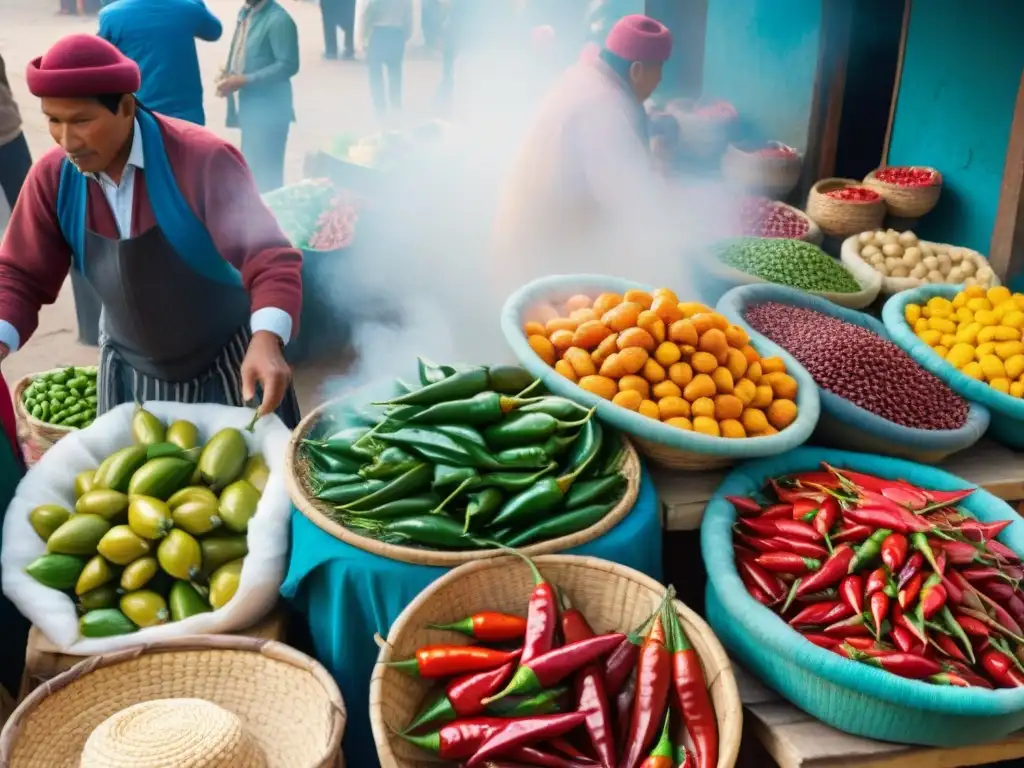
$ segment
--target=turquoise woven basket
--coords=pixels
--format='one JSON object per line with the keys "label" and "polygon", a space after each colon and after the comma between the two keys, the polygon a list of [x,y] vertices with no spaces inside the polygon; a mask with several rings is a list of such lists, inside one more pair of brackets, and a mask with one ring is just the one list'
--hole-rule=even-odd
{"label": "turquoise woven basket", "polygon": [[[770,477],[819,468],[822,462],[888,478],[899,478],[935,490],[952,490],[969,486],[964,480],[932,467],[886,457],[807,447],[779,456],[744,464],[730,473],[710,501],[702,522],[701,543],[704,561],[708,564],[706,618],[732,656],[778,693],[813,716],[841,730],[866,737],[888,741],[943,747],[963,746],[999,739],[1024,726],[1024,689],[994,691],[946,687],[913,681],[840,657],[805,640],[773,612],[750,597],[737,572],[732,550],[735,511],[725,497],[750,495],[761,489]],[[1014,521],[998,538],[1017,552],[1024,552],[1024,523],[1008,505],[986,491],[977,490],[961,505],[984,522],[1007,518]]]}
{"label": "turquoise woven basket", "polygon": [[948,384],[952,389],[970,401],[983,404],[997,416],[990,421],[989,436],[1003,444],[1016,449],[1024,449],[1024,400],[997,391],[985,383],[967,376],[948,363],[926,343],[917,337],[905,320],[905,308],[909,303],[924,304],[932,297],[939,296],[952,299],[963,290],[963,286],[947,285],[929,285],[901,292],[891,297],[883,307],[883,320],[891,339],[928,370]]}
{"label": "turquoise woven basket", "polygon": [[[970,398],[967,422],[961,428],[954,430],[929,430],[904,427],[872,413],[829,391],[819,390],[821,413],[815,440],[835,447],[897,456],[927,463],[935,462],[975,444],[984,434],[990,423],[990,412]],[[867,314],[842,307],[825,300],[791,288],[771,285],[751,285],[730,290],[719,302],[717,309],[733,322],[747,330],[752,338],[763,338],[746,323],[744,317],[748,306],[768,302],[776,302],[817,311],[863,327],[885,338],[890,338],[885,325]],[[764,338],[763,343],[786,362],[788,370],[800,364],[782,347]]]}
{"label": "turquoise woven basket", "polygon": [[[798,417],[789,427],[772,436],[743,439],[729,439],[700,434],[675,428],[616,405],[580,388],[547,365],[530,347],[523,332],[524,319],[531,308],[541,303],[561,303],[576,293],[596,296],[605,292],[622,293],[629,289],[652,290],[650,286],[614,277],[599,275],[564,275],[541,278],[526,285],[509,297],[502,311],[501,323],[504,334],[515,355],[523,366],[542,381],[551,392],[589,407],[596,407],[599,418],[636,438],[638,446],[653,459],[672,465],[660,457],[665,454],[651,450],[644,442],[685,454],[695,454],[722,459],[721,466],[740,460],[780,454],[804,443],[813,432],[819,416],[818,388],[808,374],[798,366],[790,372],[798,382]],[[772,355],[761,340],[752,340],[753,347],[766,356]]]}

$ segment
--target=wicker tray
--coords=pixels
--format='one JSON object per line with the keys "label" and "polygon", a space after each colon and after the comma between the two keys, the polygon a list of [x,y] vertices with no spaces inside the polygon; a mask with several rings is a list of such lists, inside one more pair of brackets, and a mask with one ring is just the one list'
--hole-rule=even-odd
{"label": "wicker tray", "polygon": [[942,175],[936,169],[925,166],[911,166],[930,171],[934,174],[932,185],[917,187],[906,187],[884,182],[877,179],[876,174],[881,168],[872,171],[863,179],[863,184],[882,195],[889,213],[895,217],[911,219],[918,218],[930,212],[936,205],[940,196],[943,182]]}
{"label": "wicker tray", "polygon": [[774,141],[767,144],[768,148],[792,150],[795,154],[784,157],[766,157],[753,152],[748,152],[734,144],[729,144],[722,159],[722,175],[726,181],[750,190],[756,190],[769,197],[777,199],[785,198],[796,186],[800,178],[803,159],[800,154],[780,142]]}
{"label": "wicker tray", "polygon": [[871,229],[878,229],[883,223],[886,212],[886,203],[884,197],[872,202],[845,201],[829,198],[826,193],[852,186],[866,186],[857,180],[840,178],[827,178],[816,182],[809,192],[806,209],[808,214],[821,228],[826,235],[837,237],[845,237]]}
{"label": "wicker tray", "polygon": [[[380,385],[356,389],[344,397],[327,403],[308,414],[294,431],[286,449],[285,466],[285,481],[288,492],[297,509],[322,530],[348,544],[389,559],[420,565],[450,567],[499,554],[498,550],[445,551],[390,544],[362,535],[333,520],[328,514],[332,505],[315,499],[307,480],[306,463],[299,451],[303,440],[318,430],[322,423],[333,423],[332,429],[341,429],[347,426],[336,419],[336,414],[345,410],[346,406],[358,408],[382,397],[393,396],[395,391],[382,391]],[[632,510],[639,492],[641,472],[639,459],[635,449],[628,440],[624,440],[625,453],[620,470],[627,479],[627,489],[619,503],[598,523],[577,533],[537,543],[520,549],[530,556],[561,552],[591,541],[611,530]]]}
{"label": "wicker tray", "polygon": [[[14,403],[19,440],[22,442],[26,463],[30,465],[38,461],[46,451],[62,438],[78,428],[53,425],[35,418],[25,409],[23,402],[24,391],[34,380],[42,376],[59,372],[63,367],[25,376],[16,383],[12,394]],[[98,371],[95,366],[75,366],[81,370]]]}
{"label": "wicker tray", "polygon": [[[464,565],[439,578],[418,595],[397,618],[381,651],[370,683],[370,719],[382,768],[428,768],[438,763],[404,742],[392,732],[403,727],[411,720],[428,690],[429,682],[412,679],[382,664],[411,656],[421,645],[470,641],[447,632],[425,629],[425,623],[446,623],[481,610],[495,610],[524,615],[532,584],[528,569],[516,559],[502,557]],[[638,571],[601,559],[576,556],[545,556],[535,560],[543,575],[566,591],[575,607],[582,611],[597,632],[628,631],[643,621],[659,604],[665,590],[660,584]],[[719,738],[719,768],[731,768],[737,761],[742,733],[742,706],[729,659],[709,626],[683,603],[674,602],[683,627],[700,658],[718,722]]]}

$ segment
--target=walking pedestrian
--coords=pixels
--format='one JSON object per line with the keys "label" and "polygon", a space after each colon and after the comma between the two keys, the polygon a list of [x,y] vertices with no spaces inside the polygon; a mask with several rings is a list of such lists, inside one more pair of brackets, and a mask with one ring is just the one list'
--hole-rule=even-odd
{"label": "walking pedestrian", "polygon": [[283,187],[285,152],[290,125],[295,119],[291,79],[299,70],[299,52],[297,28],[293,19],[275,0],[246,0],[238,18],[226,70],[218,81],[217,94],[228,99],[227,126],[241,128],[241,148],[261,193]]}
{"label": "walking pedestrian", "polygon": [[136,96],[145,106],[158,113],[204,126],[203,89],[195,39],[214,42],[221,38],[222,24],[207,8],[202,0],[116,0],[101,11],[99,18],[99,36],[109,41],[123,53],[137,63],[141,71],[142,85]]}
{"label": "walking pedestrian", "polygon": [[338,46],[337,31],[340,26],[345,36],[343,59],[348,60],[353,60],[355,56],[355,30],[356,0],[320,0],[325,47],[324,57],[329,60],[334,60],[338,58]]}
{"label": "walking pedestrian", "polygon": [[32,158],[22,128],[22,121],[7,78],[5,64],[2,56],[0,56],[0,185],[12,211],[32,163]]}
{"label": "walking pedestrian", "polygon": [[[362,22],[371,92],[374,108],[379,118],[384,119],[388,113],[401,110],[404,49],[413,29],[413,9],[412,0],[369,0],[364,10]],[[385,68],[387,76],[385,85]]]}

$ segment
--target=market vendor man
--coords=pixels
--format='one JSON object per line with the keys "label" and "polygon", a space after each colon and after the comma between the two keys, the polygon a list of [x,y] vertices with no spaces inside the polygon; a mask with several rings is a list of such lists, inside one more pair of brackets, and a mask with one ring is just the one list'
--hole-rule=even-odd
{"label": "market vendor man", "polygon": [[0,357],[18,349],[36,330],[40,306],[54,302],[69,271],[98,295],[102,305],[98,412],[102,413],[123,402],[153,400],[241,405],[261,396],[260,413],[276,411],[290,428],[299,420],[298,408],[282,348],[297,330],[302,298],[301,254],[290,245],[260,197],[244,160],[235,148],[201,127],[150,112],[132,96],[140,87],[139,67],[108,42],[92,35],[78,34],[65,37],[27,67],[27,86],[40,101],[56,146],[32,167],[0,248]]}
{"label": "market vendor man", "polygon": [[495,226],[496,268],[512,286],[544,274],[600,271],[609,264],[599,262],[603,255],[628,253],[633,267],[635,259],[645,254],[652,263],[663,256],[657,248],[645,248],[643,238],[663,228],[664,185],[654,168],[645,103],[661,82],[663,64],[671,57],[672,35],[662,23],[642,15],[629,15],[614,25],[597,57],[583,57],[549,89],[524,140],[501,193]]}

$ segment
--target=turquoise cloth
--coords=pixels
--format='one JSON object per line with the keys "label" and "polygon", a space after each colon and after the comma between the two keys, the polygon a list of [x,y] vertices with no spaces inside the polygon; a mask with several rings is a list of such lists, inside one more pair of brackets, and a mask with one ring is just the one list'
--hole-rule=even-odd
{"label": "turquoise cloth", "polygon": [[[378,651],[373,639],[374,632],[384,636],[407,604],[446,570],[442,568],[415,565],[389,560],[343,543],[318,528],[297,510],[292,511],[292,554],[288,573],[280,592],[308,621],[316,658],[325,665],[341,688],[348,714],[343,750],[348,765],[369,768],[379,766],[369,720],[369,682]],[[634,568],[660,581],[662,577],[662,532],[659,501],[649,474],[644,470],[637,502],[629,515],[606,535],[565,553],[601,558]]]}

